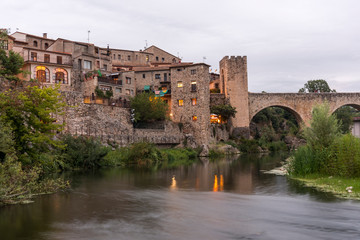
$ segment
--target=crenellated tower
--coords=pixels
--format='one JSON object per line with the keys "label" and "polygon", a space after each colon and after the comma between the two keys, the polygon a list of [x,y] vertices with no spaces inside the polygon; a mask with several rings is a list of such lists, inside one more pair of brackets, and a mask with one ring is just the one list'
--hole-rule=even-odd
{"label": "crenellated tower", "polygon": [[229,101],[232,106],[236,108],[237,112],[235,118],[231,119],[232,131],[231,131],[234,136],[243,136],[247,138],[249,137],[249,127],[250,123],[249,116],[248,84],[247,67],[247,56],[240,57],[242,56],[230,56],[232,57],[225,56],[220,62],[220,87],[221,93],[225,94],[225,96]]}

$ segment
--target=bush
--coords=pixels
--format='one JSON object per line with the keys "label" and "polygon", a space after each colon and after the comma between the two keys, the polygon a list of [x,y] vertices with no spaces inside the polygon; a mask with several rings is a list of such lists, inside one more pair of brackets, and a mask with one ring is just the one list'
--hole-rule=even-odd
{"label": "bush", "polygon": [[157,97],[152,93],[141,93],[130,99],[130,104],[131,108],[135,110],[135,117],[134,115],[135,121],[144,121],[165,120],[168,112],[168,105],[161,98]]}
{"label": "bush", "polygon": [[266,147],[269,151],[273,152],[280,151],[288,151],[288,148],[285,142],[279,141],[274,141],[276,142],[271,142],[266,145]]}
{"label": "bush", "polygon": [[242,139],[240,141],[239,150],[242,152],[252,153],[259,152],[259,146],[257,141],[256,140],[252,140]]}
{"label": "bush", "polygon": [[110,150],[110,147],[104,147],[97,139],[90,137],[78,136],[80,137],[75,137],[68,135],[63,136],[63,140],[66,145],[66,147],[63,152],[64,158],[64,162],[68,168],[74,168],[88,169],[92,168],[101,167],[102,163],[101,162]]}

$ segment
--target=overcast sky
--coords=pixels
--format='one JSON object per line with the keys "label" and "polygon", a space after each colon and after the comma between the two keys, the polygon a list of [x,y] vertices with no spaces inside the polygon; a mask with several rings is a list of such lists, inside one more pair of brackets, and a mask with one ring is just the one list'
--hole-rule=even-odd
{"label": "overcast sky", "polygon": [[79,41],[87,42],[88,30],[90,30],[90,42],[99,46],[134,50],[144,49],[147,40],[148,46],[155,45],[177,56],[183,57],[183,61],[200,62],[206,57],[205,63],[211,65],[213,70],[218,69],[219,62],[223,56],[230,55],[247,56],[248,64],[249,92],[296,92],[310,79],[325,79],[331,87],[340,92],[360,92],[360,1],[356,0],[226,0],[219,1],[207,0],[183,0],[179,1],[165,0],[55,0],[38,1],[20,0],[5,0],[1,5],[0,28],[11,28],[11,32],[19,31],[37,35],[47,32],[49,38],[55,39],[59,37]]}

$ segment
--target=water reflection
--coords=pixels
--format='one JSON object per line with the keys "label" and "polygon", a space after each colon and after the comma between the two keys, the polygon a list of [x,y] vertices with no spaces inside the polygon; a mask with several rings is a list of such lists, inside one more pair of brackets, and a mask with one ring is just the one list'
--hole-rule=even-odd
{"label": "water reflection", "polygon": [[260,157],[250,155],[235,159],[224,159],[212,162],[205,159],[198,163],[173,169],[164,169],[157,171],[142,169],[110,169],[96,172],[76,173],[71,176],[73,185],[73,191],[38,198],[34,204],[22,206],[11,206],[0,209],[0,239],[12,240],[17,239],[100,239],[104,240],[111,239],[291,239],[330,239],[359,239],[360,216],[358,216],[359,204],[346,201],[336,200],[331,196],[306,188],[284,177],[263,174],[261,170],[268,170],[278,166],[281,161],[285,159],[287,155],[273,155]]}

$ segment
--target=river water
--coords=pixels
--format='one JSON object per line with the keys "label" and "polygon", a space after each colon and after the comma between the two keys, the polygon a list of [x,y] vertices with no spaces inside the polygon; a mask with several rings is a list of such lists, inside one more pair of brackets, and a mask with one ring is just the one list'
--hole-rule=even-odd
{"label": "river water", "polygon": [[0,207],[0,240],[22,239],[31,240],[53,239],[58,240],[70,240],[157,239],[282,239],[286,240],[315,239],[360,239],[360,201],[338,200],[329,194],[324,194],[302,186],[282,176],[264,174],[261,170],[269,170],[277,166],[286,156],[277,155],[264,157],[250,156],[242,156],[238,159],[225,159],[214,162],[205,161],[173,169],[148,170],[134,169],[110,169],[87,173],[79,173],[71,175],[72,187],[70,191],[36,198],[34,204]]}

